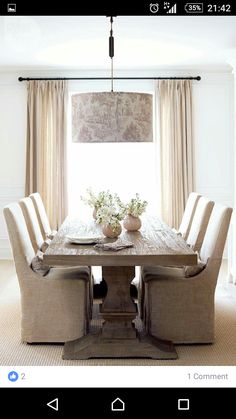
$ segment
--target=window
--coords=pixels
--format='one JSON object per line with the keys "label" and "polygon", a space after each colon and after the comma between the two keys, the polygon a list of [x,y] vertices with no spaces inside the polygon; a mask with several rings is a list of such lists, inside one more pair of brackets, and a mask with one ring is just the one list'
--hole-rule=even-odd
{"label": "window", "polygon": [[155,141],[148,143],[79,143],[73,143],[71,140],[71,114],[69,111],[68,160],[68,190],[69,214],[75,216],[86,217],[90,215],[89,210],[80,197],[85,194],[87,188],[90,187],[96,192],[103,190],[109,190],[118,194],[122,200],[127,201],[133,197],[136,192],[139,193],[141,198],[148,201],[147,213],[154,214],[158,214],[158,186],[157,149]]}

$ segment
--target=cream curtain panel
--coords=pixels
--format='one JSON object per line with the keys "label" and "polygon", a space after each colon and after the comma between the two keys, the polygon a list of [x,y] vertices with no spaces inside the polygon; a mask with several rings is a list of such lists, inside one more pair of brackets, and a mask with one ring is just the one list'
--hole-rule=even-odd
{"label": "cream curtain panel", "polygon": [[26,168],[26,196],[34,192],[38,192],[41,194],[52,228],[56,229],[60,226],[67,214],[67,160],[66,151],[67,147],[66,143],[67,121],[68,86],[66,81],[29,81],[28,84],[27,145]]}
{"label": "cream curtain panel", "polygon": [[159,115],[160,155],[160,177],[161,199],[161,214],[164,221],[172,227],[178,228],[180,224],[188,196],[190,192],[194,191],[195,182],[194,177],[195,170],[194,163],[194,149],[192,127],[192,85],[190,80],[159,80],[157,87],[157,110]]}

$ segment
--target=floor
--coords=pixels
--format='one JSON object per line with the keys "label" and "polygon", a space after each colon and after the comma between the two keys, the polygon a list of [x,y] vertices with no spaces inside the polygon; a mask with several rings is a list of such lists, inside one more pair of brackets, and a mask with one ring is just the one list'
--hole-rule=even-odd
{"label": "floor", "polygon": [[[14,267],[12,261],[0,261],[0,365],[24,365],[33,366],[86,365],[90,366],[101,365],[140,365],[144,366],[167,365],[171,366],[176,365],[236,365],[236,286],[227,284],[227,264],[225,261],[222,265],[216,292],[216,342],[212,345],[180,345],[176,346],[179,359],[170,361],[145,359],[104,359],[102,360],[94,359],[83,361],[63,361],[61,357],[62,353],[63,345],[39,344],[41,345],[28,345],[20,342],[20,294]],[[94,326],[99,325],[94,320]]]}

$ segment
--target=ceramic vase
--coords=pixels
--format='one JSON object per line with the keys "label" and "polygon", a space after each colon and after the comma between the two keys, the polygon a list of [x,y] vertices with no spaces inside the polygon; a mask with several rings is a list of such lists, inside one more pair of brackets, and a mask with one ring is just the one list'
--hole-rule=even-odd
{"label": "ceramic vase", "polygon": [[111,227],[112,226],[107,225],[103,225],[102,227],[102,231],[105,236],[109,238],[115,238],[119,236],[121,234],[122,228],[120,224],[121,223],[119,223],[114,231]]}
{"label": "ceramic vase", "polygon": [[141,221],[139,217],[136,217],[131,215],[127,215],[124,220],[123,223],[124,228],[128,231],[138,231],[141,227]]}

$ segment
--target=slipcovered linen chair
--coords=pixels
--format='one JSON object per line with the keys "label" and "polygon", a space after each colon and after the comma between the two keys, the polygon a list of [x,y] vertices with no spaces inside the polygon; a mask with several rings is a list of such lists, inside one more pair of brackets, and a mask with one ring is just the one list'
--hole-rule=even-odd
{"label": "slipcovered linen chair", "polygon": [[216,204],[215,203],[210,219],[201,249],[200,254],[201,261],[205,264],[205,269],[202,264],[194,267],[188,267],[184,275],[182,270],[173,269],[171,275],[169,272],[165,275],[156,275],[155,270],[150,269],[143,277],[145,286],[144,305],[144,322],[146,330],[151,334],[162,339],[170,340],[176,343],[212,343],[214,339],[214,297],[217,280],[230,221],[232,209]]}
{"label": "slipcovered linen chair", "polygon": [[89,287],[90,272],[87,267],[61,269],[51,268],[47,274],[43,276],[33,271],[31,267],[32,260],[35,258],[35,251],[32,245],[24,217],[21,208],[18,203],[14,203],[5,207],[4,212],[13,253],[16,271],[20,287],[22,316],[21,319],[21,337],[22,341],[30,343],[35,342],[63,342],[76,339],[86,334],[88,328],[90,308]]}
{"label": "slipcovered linen chair", "polygon": [[[206,231],[207,227],[214,204],[214,202],[206,198],[202,197],[198,200],[196,211],[195,211],[191,227],[186,241],[189,246],[195,251],[199,252],[201,248]],[[138,300],[140,317],[143,318],[143,310],[144,296],[145,290],[143,282],[143,276],[147,274],[151,271],[152,275],[181,275],[181,270],[183,276],[185,273],[185,267],[170,267],[166,266],[146,267],[145,266],[141,268],[141,276],[138,285]]]}
{"label": "slipcovered linen chair", "polygon": [[[40,251],[45,252],[51,241],[52,240],[48,238],[44,241],[43,235],[42,235],[33,201],[28,197],[27,197],[20,200],[19,203],[21,207],[25,220],[32,245],[36,254]],[[90,318],[92,317],[92,313],[93,291],[93,276],[91,273],[91,267],[86,267],[90,273],[90,293],[91,307]],[[69,267],[65,266],[64,271]],[[58,270],[62,268],[58,267]]]}
{"label": "slipcovered linen chair", "polygon": [[42,235],[34,205],[32,201],[29,197],[27,197],[20,200],[19,204],[22,210],[28,230],[28,231],[35,253],[39,250],[45,251],[47,247],[47,244],[49,244],[50,240],[48,240],[48,243],[44,241],[43,235]]}
{"label": "slipcovered linen chair", "polygon": [[188,236],[192,223],[195,211],[197,207],[198,200],[200,199],[201,195],[197,193],[193,192],[189,194],[189,195],[185,208],[181,223],[177,232],[182,235],[182,237],[186,240]]}
{"label": "slipcovered linen chair", "polygon": [[187,244],[195,251],[199,252],[201,248],[204,238],[210,217],[212,210],[213,210],[214,202],[205,197],[201,197],[198,201],[196,209],[193,218],[190,230],[188,236],[186,240]]}
{"label": "slipcovered linen chair", "polygon": [[[181,223],[178,230],[172,229],[175,233],[179,234],[186,240],[189,234],[192,224],[196,209],[201,195],[197,193],[193,192],[189,194],[189,196],[185,208]],[[142,313],[143,297],[144,289],[142,281],[142,276],[146,268],[141,266],[141,274],[140,279],[132,281],[132,283],[137,289],[138,295],[138,299],[139,313],[142,319],[143,311]],[[190,245],[192,246],[194,238],[192,234]],[[156,267],[161,270],[167,268],[158,266]],[[195,233],[196,236],[196,230]]]}
{"label": "slipcovered linen chair", "polygon": [[35,209],[39,224],[41,232],[42,235],[44,240],[53,238],[57,232],[57,231],[51,229],[49,221],[43,201],[40,194],[37,192],[30,195],[29,196],[29,197],[32,201]]}

